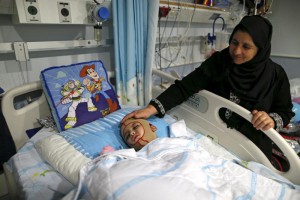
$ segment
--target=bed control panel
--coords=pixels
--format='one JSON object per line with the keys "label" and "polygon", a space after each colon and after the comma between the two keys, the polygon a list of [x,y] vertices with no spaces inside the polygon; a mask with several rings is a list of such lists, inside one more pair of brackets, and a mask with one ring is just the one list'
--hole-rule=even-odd
{"label": "bed control panel", "polygon": [[183,103],[203,113],[207,111],[208,107],[208,103],[207,99],[202,96],[198,94],[195,94],[192,96],[185,102]]}
{"label": "bed control panel", "polygon": [[208,99],[200,94],[197,93],[190,97],[187,101],[180,105],[170,110],[168,113],[170,115],[176,120],[180,120],[184,119],[187,126],[193,130],[198,133],[201,133],[205,135],[217,143],[219,142],[217,135],[214,134],[214,131],[205,131],[205,127],[203,130],[203,126],[198,125],[204,122],[202,121],[206,121],[206,126],[210,127],[210,121],[205,120],[200,116],[208,112],[209,103]]}

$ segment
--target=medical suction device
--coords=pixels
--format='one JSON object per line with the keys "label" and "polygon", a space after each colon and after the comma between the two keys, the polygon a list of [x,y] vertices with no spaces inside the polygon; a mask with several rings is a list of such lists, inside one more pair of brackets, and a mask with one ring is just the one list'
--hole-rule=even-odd
{"label": "medical suction device", "polygon": [[94,20],[95,18],[96,23],[94,27],[94,37],[96,41],[101,41],[101,35],[102,27],[102,23],[110,18],[110,13],[109,8],[103,3],[106,1],[99,2],[95,0],[93,1],[97,4],[94,8],[92,13],[93,15]]}

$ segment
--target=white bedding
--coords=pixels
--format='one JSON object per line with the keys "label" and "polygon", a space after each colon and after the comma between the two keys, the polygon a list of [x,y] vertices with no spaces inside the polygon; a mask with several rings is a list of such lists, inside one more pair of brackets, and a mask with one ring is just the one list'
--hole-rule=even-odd
{"label": "white bedding", "polygon": [[[228,160],[211,154],[202,148],[199,138],[190,138],[183,137],[179,138],[159,138],[149,144],[137,153],[132,149],[120,150],[98,157],[81,169],[80,174],[80,181],[77,188],[69,193],[64,199],[132,199],[150,199],[180,199],[245,199],[300,199],[300,190],[296,188],[293,184],[280,177],[281,181],[275,181],[253,172],[238,164],[233,160]],[[273,173],[265,168],[255,164],[256,172],[265,171],[268,176],[272,176]],[[276,174],[273,178],[278,177]]]}
{"label": "white bedding", "polygon": [[[99,156],[101,149],[97,150],[100,145],[99,141],[107,141],[103,136],[107,129],[111,130],[115,129],[116,130],[107,132],[107,134],[113,136],[113,134],[120,135],[118,127],[119,122],[125,115],[125,114],[130,112],[134,108],[127,108],[115,112],[107,116],[104,125],[103,123],[104,119],[100,119],[90,123],[59,134],[54,134],[36,142],[35,146],[37,150],[43,158],[46,161],[69,181],[74,185],[78,184],[79,173],[80,169],[92,159],[87,156],[85,153],[83,157],[83,152],[87,152],[85,146],[81,146],[80,150],[76,150],[74,143],[69,142],[62,136],[67,132],[71,133],[73,137],[79,140],[80,138],[85,139],[85,144],[91,149],[96,149],[96,155]],[[186,127],[184,120],[176,121],[168,115],[163,118],[158,120],[162,122],[162,120],[166,122],[168,134],[171,137],[177,137],[181,136],[188,137],[201,137],[202,146],[214,154],[231,159],[234,157],[233,155],[220,146],[213,143],[207,138],[194,132]],[[92,139],[87,138],[88,134],[94,136]],[[155,125],[158,125],[157,121]]]}
{"label": "white bedding", "polygon": [[[17,193],[21,199],[28,199],[32,200],[37,199],[59,199],[69,192],[78,181],[76,180],[79,173],[80,167],[89,162],[90,160],[72,147],[61,137],[60,137],[54,133],[57,133],[50,128],[43,128],[22,147],[15,156],[12,157],[6,164],[14,174],[17,185]],[[213,142],[208,138],[199,134],[196,135],[199,144],[205,149],[215,155],[228,159],[236,158],[232,154]],[[174,121],[167,118],[170,125],[170,133],[172,137],[193,137],[196,133],[186,127],[185,122],[182,120],[174,123]],[[54,153],[48,155],[53,157],[51,160],[52,166],[48,164],[45,160],[49,160],[49,158],[46,159],[42,156],[51,151]],[[51,141],[47,141],[54,138],[59,138],[59,140]],[[59,173],[56,171],[63,171],[64,173]],[[72,164],[76,161],[76,165]],[[69,149],[67,153],[65,152]]]}
{"label": "white bedding", "polygon": [[45,200],[49,199],[60,199],[71,190],[74,186],[68,181],[51,166],[45,162],[38,152],[34,146],[35,142],[54,133],[51,128],[43,128],[34,136],[19,149],[17,154],[12,157],[5,165],[14,175],[16,182],[16,192],[18,196],[14,197],[20,199],[40,200],[41,199]]}
{"label": "white bedding", "polygon": [[[100,199],[159,199],[163,198],[172,199],[205,199],[209,198],[220,199],[230,199],[234,198],[246,199],[250,198],[255,199],[287,199],[300,198],[298,187],[266,168],[256,163],[246,164],[258,173],[254,173],[238,164],[236,157],[222,147],[216,144],[206,137],[196,133],[187,128],[183,120],[177,121],[168,121],[170,125],[170,134],[172,138],[160,138],[152,142],[140,151],[136,152],[132,149],[124,149],[100,156],[93,160],[81,162],[81,157],[87,158],[74,148],[70,148],[77,156],[72,153],[66,153],[65,148],[69,149],[70,144],[60,145],[56,142],[46,142],[48,138],[59,137],[48,129],[44,129],[28,141],[10,161],[10,165],[18,180],[18,192],[23,199],[59,199],[66,194],[65,199],[89,199],[93,198]],[[46,145],[54,145],[59,145],[62,149],[56,146],[52,147],[53,151],[60,151],[59,155],[55,155],[48,151]],[[39,154],[44,155],[43,149],[55,160],[42,158]],[[61,162],[56,158],[63,158],[62,155],[69,157]],[[79,174],[81,166],[79,185],[75,179]],[[71,162],[81,165],[75,169]],[[48,165],[44,160],[49,160],[52,166]],[[58,173],[57,170],[71,173]],[[74,180],[74,185],[67,181]],[[275,181],[271,179],[278,179],[281,181]],[[72,158],[73,161],[65,161]],[[264,176],[258,174],[263,172]],[[71,171],[72,166],[75,170]],[[80,158],[76,157],[81,154]]]}

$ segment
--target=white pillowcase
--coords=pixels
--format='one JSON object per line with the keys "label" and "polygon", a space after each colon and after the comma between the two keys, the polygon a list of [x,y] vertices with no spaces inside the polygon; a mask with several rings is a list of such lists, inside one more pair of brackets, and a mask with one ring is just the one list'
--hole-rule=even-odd
{"label": "white pillowcase", "polygon": [[79,172],[82,167],[86,164],[91,161],[91,160],[78,151],[71,145],[62,137],[56,134],[50,136],[36,142],[35,145],[36,148],[39,153],[44,159],[46,161],[69,181],[75,185],[78,183],[79,177]]}

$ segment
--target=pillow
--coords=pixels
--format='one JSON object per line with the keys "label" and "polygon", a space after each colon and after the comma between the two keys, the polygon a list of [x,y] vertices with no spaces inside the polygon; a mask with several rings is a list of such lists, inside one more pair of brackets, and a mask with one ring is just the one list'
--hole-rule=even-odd
{"label": "pillow", "polygon": [[75,185],[78,183],[79,177],[79,172],[82,167],[86,164],[92,160],[84,156],[71,145],[62,137],[58,135],[55,134],[39,140],[34,144],[38,152],[45,161],[49,163],[52,167],[65,177],[68,181]]}
{"label": "pillow", "polygon": [[[114,112],[110,114],[103,118],[99,118],[99,119],[89,123],[76,128],[64,131],[58,134],[66,140],[79,151],[87,157],[93,159],[97,157],[105,146],[110,146],[117,150],[127,148],[129,148],[123,139],[120,133],[120,122],[126,114],[131,112],[137,108],[125,108]],[[149,122],[156,126],[158,130],[156,132],[158,137],[169,137],[169,130],[168,128],[169,124],[163,119],[158,118],[154,116],[148,119]]]}
{"label": "pillow", "polygon": [[[124,142],[120,134],[120,127],[119,125],[122,118],[127,114],[138,108],[136,107],[126,108],[120,109],[104,117],[78,127],[63,131],[58,134],[54,134],[40,140],[35,143],[35,146],[41,157],[73,184],[77,184],[79,171],[81,167],[99,155],[105,146],[111,146],[116,150],[125,148],[129,148]],[[176,121],[169,116],[165,116],[165,118],[152,117],[148,119],[149,122],[156,126],[158,130],[156,132],[159,137],[169,137],[169,122]]]}
{"label": "pillow", "polygon": [[120,107],[117,97],[109,81],[105,67],[101,61],[91,61],[89,62],[79,63],[66,66],[51,67],[42,71],[40,77],[43,89],[59,132],[65,130],[76,127],[103,117],[119,109]]}

